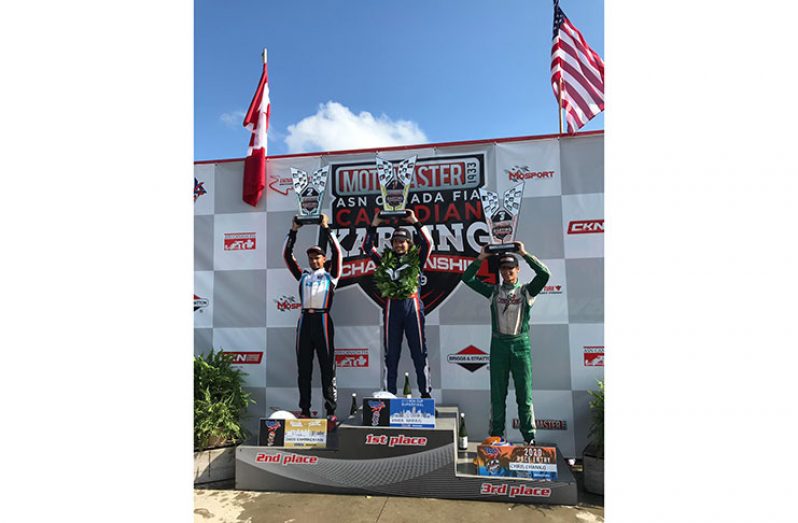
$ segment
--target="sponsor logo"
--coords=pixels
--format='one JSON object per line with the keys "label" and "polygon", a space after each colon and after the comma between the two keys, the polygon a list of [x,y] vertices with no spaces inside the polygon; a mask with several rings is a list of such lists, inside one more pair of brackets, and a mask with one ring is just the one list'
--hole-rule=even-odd
{"label": "sponsor logo", "polygon": [[256,232],[243,232],[241,233],[224,233],[224,251],[256,250]]}
{"label": "sponsor logo", "polygon": [[567,233],[570,234],[581,234],[604,233],[604,219],[596,219],[594,220],[577,220],[569,222]]}
{"label": "sponsor logo", "polygon": [[542,295],[558,295],[563,294],[562,285],[546,285],[539,294]]}
{"label": "sponsor logo", "polygon": [[257,453],[255,461],[259,463],[278,463],[284,466],[292,464],[299,464],[314,465],[318,463],[318,456],[311,456],[291,454],[274,453],[276,454]]}
{"label": "sponsor logo", "polygon": [[204,187],[204,182],[199,182],[197,178],[194,178],[194,202],[196,202],[199,197],[207,193],[207,191]]}
{"label": "sponsor logo", "polygon": [[301,308],[301,304],[296,297],[283,295],[280,298],[274,299],[276,306],[279,311],[289,311],[296,310]]}
{"label": "sponsor logo", "polygon": [[335,353],[336,367],[352,367],[363,368],[369,366],[368,348],[336,348]]}
{"label": "sponsor logo", "polygon": [[533,179],[550,179],[554,177],[554,171],[535,171],[526,166],[515,166],[510,169],[505,170],[510,181],[523,181]]}
{"label": "sponsor logo", "polygon": [[[414,210],[421,223],[425,224],[432,236],[434,248],[424,268],[425,278],[419,289],[426,313],[430,313],[445,300],[459,283],[462,273],[471,261],[478,256],[483,245],[491,242],[478,189],[484,185],[485,153],[474,153],[441,157],[418,158],[414,167],[413,181],[409,189],[407,207]],[[361,250],[368,226],[383,204],[376,162],[366,162],[331,165],[332,191],[332,229],[341,243],[343,252],[343,269],[338,289],[357,284],[380,307],[385,301],[377,288],[372,276],[376,268],[374,262]],[[388,247],[392,226],[386,225],[378,228],[375,247],[380,254]],[[480,277],[485,278],[481,270]]]}
{"label": "sponsor logo", "polygon": [[202,313],[209,304],[209,300],[206,298],[202,298],[194,294],[194,312],[198,311]]}
{"label": "sponsor logo", "polygon": [[[567,430],[567,424],[566,420],[544,419],[535,419],[535,425],[537,430],[560,430],[564,431]],[[520,421],[518,418],[514,418],[512,422],[512,427],[517,430],[520,426]]]}
{"label": "sponsor logo", "polygon": [[380,435],[366,434],[365,444],[370,445],[387,445],[388,447],[403,446],[426,446],[428,439],[425,437],[411,437],[400,434],[396,436]]}
{"label": "sponsor logo", "polygon": [[506,484],[496,485],[488,483],[481,483],[480,494],[487,495],[506,495],[511,498],[518,496],[528,497],[550,497],[551,493],[551,488],[541,487],[534,487],[523,485],[512,485]]}
{"label": "sponsor logo", "polygon": [[274,175],[270,175],[268,187],[274,191],[286,196],[290,193],[288,192],[293,189],[293,181],[291,177],[279,177]]}
{"label": "sponsor logo", "polygon": [[459,365],[472,373],[489,363],[489,354],[472,345],[468,346],[455,354],[449,354],[447,357],[447,362],[451,364],[455,364]]}
{"label": "sponsor logo", "polygon": [[604,366],[604,346],[583,346],[584,356],[584,366],[592,367],[599,366]]}
{"label": "sponsor logo", "polygon": [[224,351],[225,354],[231,356],[230,360],[232,364],[240,365],[245,364],[260,364],[263,356],[263,352],[242,352]]}

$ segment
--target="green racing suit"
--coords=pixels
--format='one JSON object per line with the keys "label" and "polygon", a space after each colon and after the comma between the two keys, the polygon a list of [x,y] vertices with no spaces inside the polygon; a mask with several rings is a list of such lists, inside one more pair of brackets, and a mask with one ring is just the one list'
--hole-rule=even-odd
{"label": "green racing suit", "polygon": [[513,285],[505,283],[498,285],[490,285],[477,279],[476,275],[482,263],[479,259],[474,260],[463,273],[462,281],[474,290],[490,300],[492,334],[491,338],[490,355],[491,436],[504,436],[506,409],[505,405],[510,372],[513,376],[521,432],[526,442],[533,441],[536,429],[532,404],[532,373],[529,328],[530,311],[536,296],[549,280],[550,274],[548,268],[535,257],[527,253],[523,258],[536,274],[532,281],[524,285],[517,282]]}

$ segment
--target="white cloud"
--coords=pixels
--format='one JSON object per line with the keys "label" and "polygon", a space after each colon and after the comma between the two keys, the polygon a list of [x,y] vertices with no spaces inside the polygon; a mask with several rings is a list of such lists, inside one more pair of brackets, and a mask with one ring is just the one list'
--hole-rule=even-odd
{"label": "white cloud", "polygon": [[220,114],[220,120],[226,125],[230,127],[243,127],[242,123],[246,114],[244,111],[235,111],[231,112]]}
{"label": "white cloud", "polygon": [[288,136],[284,139],[290,153],[295,153],[381,147],[426,143],[428,139],[415,122],[406,120],[392,120],[384,114],[376,118],[370,113],[365,111],[356,115],[345,106],[337,102],[329,101],[325,104],[320,104],[316,114],[305,118],[295,124],[288,126]]}

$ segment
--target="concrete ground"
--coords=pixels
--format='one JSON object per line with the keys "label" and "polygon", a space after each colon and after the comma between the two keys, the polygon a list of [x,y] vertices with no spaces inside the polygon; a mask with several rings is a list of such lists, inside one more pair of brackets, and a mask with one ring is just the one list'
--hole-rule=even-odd
{"label": "concrete ground", "polygon": [[532,505],[494,502],[401,497],[237,491],[230,482],[213,488],[195,489],[194,522],[199,523],[299,523],[323,521],[337,523],[388,523],[438,521],[474,522],[487,523],[491,521],[537,523],[604,522],[603,497],[585,492],[582,487],[581,467],[577,465],[573,469],[579,488],[578,506]]}

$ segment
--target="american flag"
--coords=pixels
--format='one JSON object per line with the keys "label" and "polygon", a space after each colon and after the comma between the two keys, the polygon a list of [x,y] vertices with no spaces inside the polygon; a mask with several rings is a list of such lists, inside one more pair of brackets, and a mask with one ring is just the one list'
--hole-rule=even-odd
{"label": "american flag", "polygon": [[[572,24],[559,7],[559,0],[554,0],[554,15],[551,72],[551,80],[555,96],[561,101],[561,108],[565,110],[568,129],[568,133],[573,133],[584,125],[592,118],[604,110],[604,63],[600,56],[590,48],[582,35]],[[562,96],[560,96],[560,87],[562,87]]]}

